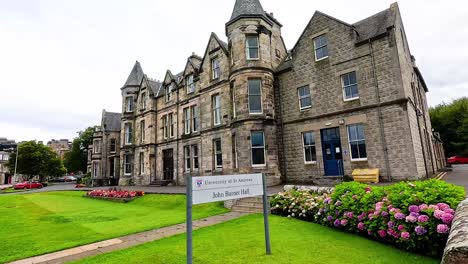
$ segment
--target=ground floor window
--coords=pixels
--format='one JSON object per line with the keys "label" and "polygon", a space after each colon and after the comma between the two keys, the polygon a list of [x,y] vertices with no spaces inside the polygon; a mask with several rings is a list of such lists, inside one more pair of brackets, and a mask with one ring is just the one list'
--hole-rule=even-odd
{"label": "ground floor window", "polygon": [[185,165],[184,163],[185,170],[186,172],[190,172],[191,168],[191,161],[190,150],[190,146],[184,146],[184,155]]}
{"label": "ground floor window", "polygon": [[95,162],[93,164],[93,177],[95,177],[95,178],[99,176],[99,163]]}
{"label": "ground floor window", "polygon": [[191,146],[192,150],[192,158],[193,170],[198,170],[199,168],[199,164],[198,151],[198,147],[197,145],[193,145]]}
{"label": "ground floor window", "polygon": [[310,132],[305,132],[302,134],[303,136],[304,159],[304,160],[306,164],[315,163],[316,161],[316,155],[315,136],[315,132],[309,131]]}
{"label": "ground floor window", "polygon": [[364,129],[364,125],[362,124],[353,124],[355,125],[351,125],[347,126],[348,131],[348,135],[351,153],[351,159],[354,160],[363,160],[367,159],[366,143],[365,138]]}
{"label": "ground floor window", "polygon": [[251,147],[252,165],[255,166],[260,166],[265,165],[265,151],[264,132],[262,131],[252,131],[251,134]]}
{"label": "ground floor window", "polygon": [[216,139],[214,140],[213,141],[213,146],[214,162],[215,168],[220,169],[222,169],[223,165],[222,153],[221,140],[222,139]]}
{"label": "ground floor window", "polygon": [[142,151],[139,155],[139,169],[140,175],[144,174],[145,173],[144,158],[144,154]]}
{"label": "ground floor window", "polygon": [[129,154],[125,155],[124,156],[124,172],[126,175],[130,175],[132,172],[132,156]]}

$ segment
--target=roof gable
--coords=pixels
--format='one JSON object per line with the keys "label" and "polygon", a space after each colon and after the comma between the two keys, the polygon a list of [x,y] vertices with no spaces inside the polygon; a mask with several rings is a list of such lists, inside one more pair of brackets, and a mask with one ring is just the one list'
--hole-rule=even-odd
{"label": "roof gable", "polygon": [[387,33],[388,29],[394,26],[396,18],[394,13],[390,8],[369,17],[353,24],[358,34],[358,36],[356,41],[357,43],[365,41],[374,38],[378,37]]}
{"label": "roof gable", "polygon": [[144,74],[144,73],[140,64],[137,60],[131,72],[128,77],[126,82],[124,85],[124,87],[129,86],[138,86],[141,84]]}
{"label": "roof gable", "polygon": [[220,49],[224,52],[227,57],[229,57],[228,47],[227,43],[224,42],[220,40],[214,32],[211,33],[211,34],[206,48],[204,54],[202,61],[199,67],[200,71],[201,70],[203,69],[203,65],[206,59],[206,58],[210,51],[215,50],[213,49],[210,50],[210,44],[214,44],[218,45]]}
{"label": "roof gable", "polygon": [[119,113],[108,112],[104,110],[103,109],[102,118],[102,123],[101,125],[104,131],[113,132],[119,132],[121,128],[121,114]]}

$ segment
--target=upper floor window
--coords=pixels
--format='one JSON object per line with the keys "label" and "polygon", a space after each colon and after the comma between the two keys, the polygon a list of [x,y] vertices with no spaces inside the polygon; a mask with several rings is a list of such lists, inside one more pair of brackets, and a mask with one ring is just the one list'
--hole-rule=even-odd
{"label": "upper floor window", "polygon": [[125,140],[124,141],[126,145],[131,144],[132,144],[133,140],[133,133],[132,124],[130,123],[126,123],[125,126],[124,132],[124,136]]}
{"label": "upper floor window", "polygon": [[300,110],[306,109],[311,107],[312,104],[310,90],[309,86],[304,86],[299,88],[298,89],[298,94]]}
{"label": "upper floor window", "polygon": [[221,73],[219,59],[217,58],[215,58],[211,60],[212,74],[212,79],[217,79],[219,78]]}
{"label": "upper floor window", "polygon": [[258,36],[247,36],[246,39],[246,45],[247,59],[252,60],[259,59],[259,45]]}
{"label": "upper floor window", "polygon": [[99,140],[95,140],[94,143],[94,153],[101,153],[101,141]]}
{"label": "upper floor window", "polygon": [[145,110],[146,108],[146,92],[142,92],[140,102],[141,110]]}
{"label": "upper floor window", "polygon": [[190,134],[191,131],[190,120],[191,122],[190,107],[188,107],[183,109],[184,127],[184,133],[186,134]]}
{"label": "upper floor window", "polygon": [[222,153],[221,140],[222,139],[215,139],[213,142],[213,151],[214,163],[215,169],[222,169],[223,165]]}
{"label": "upper floor window", "polygon": [[174,117],[173,113],[171,113],[168,115],[169,129],[169,133],[170,137],[174,137]]}
{"label": "upper floor window", "polygon": [[221,123],[221,98],[219,94],[217,94],[212,96],[212,106],[213,120],[213,124],[216,125],[220,125]]}
{"label": "upper floor window", "polygon": [[314,45],[315,57],[315,61],[318,61],[324,59],[328,57],[328,45],[327,47],[328,41],[326,35],[322,35],[317,37],[313,39]]}
{"label": "upper floor window", "polygon": [[252,165],[255,166],[260,166],[265,165],[265,146],[264,135],[263,131],[253,131],[255,132],[251,132],[251,145]]}
{"label": "upper floor window", "polygon": [[167,102],[171,100],[172,98],[173,84],[169,84],[171,85],[167,85],[165,88],[165,101]]}
{"label": "upper floor window", "polygon": [[114,138],[110,140],[110,152],[112,153],[116,152],[116,138],[115,140]]}
{"label": "upper floor window", "polygon": [[140,123],[140,129],[141,143],[144,143],[145,141],[145,120],[141,120]]}
{"label": "upper floor window", "polygon": [[190,75],[186,77],[187,94],[189,94],[195,92],[194,76],[192,75]]}
{"label": "upper floor window", "polygon": [[125,106],[126,112],[133,112],[133,107],[134,109],[133,102],[133,97],[131,96],[127,96],[125,99]]}
{"label": "upper floor window", "polygon": [[163,130],[163,138],[166,139],[169,137],[169,124],[168,115],[164,115],[162,118],[162,122],[163,122],[162,126]]}
{"label": "upper floor window", "polygon": [[344,99],[346,101],[350,100],[357,99],[359,98],[358,87],[356,73],[355,71],[348,73],[341,76],[343,93]]}
{"label": "upper floor window", "polygon": [[195,105],[190,107],[191,111],[192,119],[192,132],[197,132],[199,129],[199,110],[197,106]]}
{"label": "upper floor window", "polygon": [[248,89],[249,109],[249,113],[254,114],[262,113],[262,105],[261,84],[261,79],[252,79],[248,80]]}
{"label": "upper floor window", "polygon": [[354,160],[366,160],[367,158],[366,143],[365,141],[364,126],[363,124],[353,124],[355,125],[351,125],[347,126],[348,132],[349,141],[351,152],[351,159]]}
{"label": "upper floor window", "polygon": [[304,159],[304,162],[307,164],[316,162],[316,154],[315,137],[315,133],[311,131],[309,132],[305,132],[302,134],[303,136]]}

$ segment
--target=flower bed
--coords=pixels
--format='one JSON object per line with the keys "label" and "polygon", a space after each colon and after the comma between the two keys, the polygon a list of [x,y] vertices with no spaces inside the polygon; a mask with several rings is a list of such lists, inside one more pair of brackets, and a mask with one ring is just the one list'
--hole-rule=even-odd
{"label": "flower bed", "polygon": [[95,198],[107,200],[123,202],[127,202],[131,201],[136,198],[144,195],[144,192],[140,191],[131,191],[119,190],[115,190],[109,189],[111,190],[93,190],[88,192],[85,196],[91,198]]}
{"label": "flower bed", "polygon": [[464,189],[438,180],[430,180],[417,182],[403,182],[388,186],[370,186],[356,182],[344,183],[337,186],[332,194],[325,193],[321,194],[315,193],[305,190],[293,190],[274,196],[271,201],[271,210],[273,214],[296,218],[309,221],[363,235],[373,239],[382,241],[410,251],[432,256],[441,255],[447,240],[456,207],[464,197]]}

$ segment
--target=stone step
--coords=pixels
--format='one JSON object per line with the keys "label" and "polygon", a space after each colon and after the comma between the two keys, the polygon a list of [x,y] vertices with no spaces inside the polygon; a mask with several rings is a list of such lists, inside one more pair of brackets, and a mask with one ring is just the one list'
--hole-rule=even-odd
{"label": "stone step", "polygon": [[254,207],[244,206],[235,205],[232,207],[232,211],[236,212],[253,213],[261,213],[263,212],[263,208],[258,208]]}
{"label": "stone step", "polygon": [[252,202],[240,200],[241,201],[238,201],[235,205],[250,207],[256,207],[263,208],[263,202]]}

